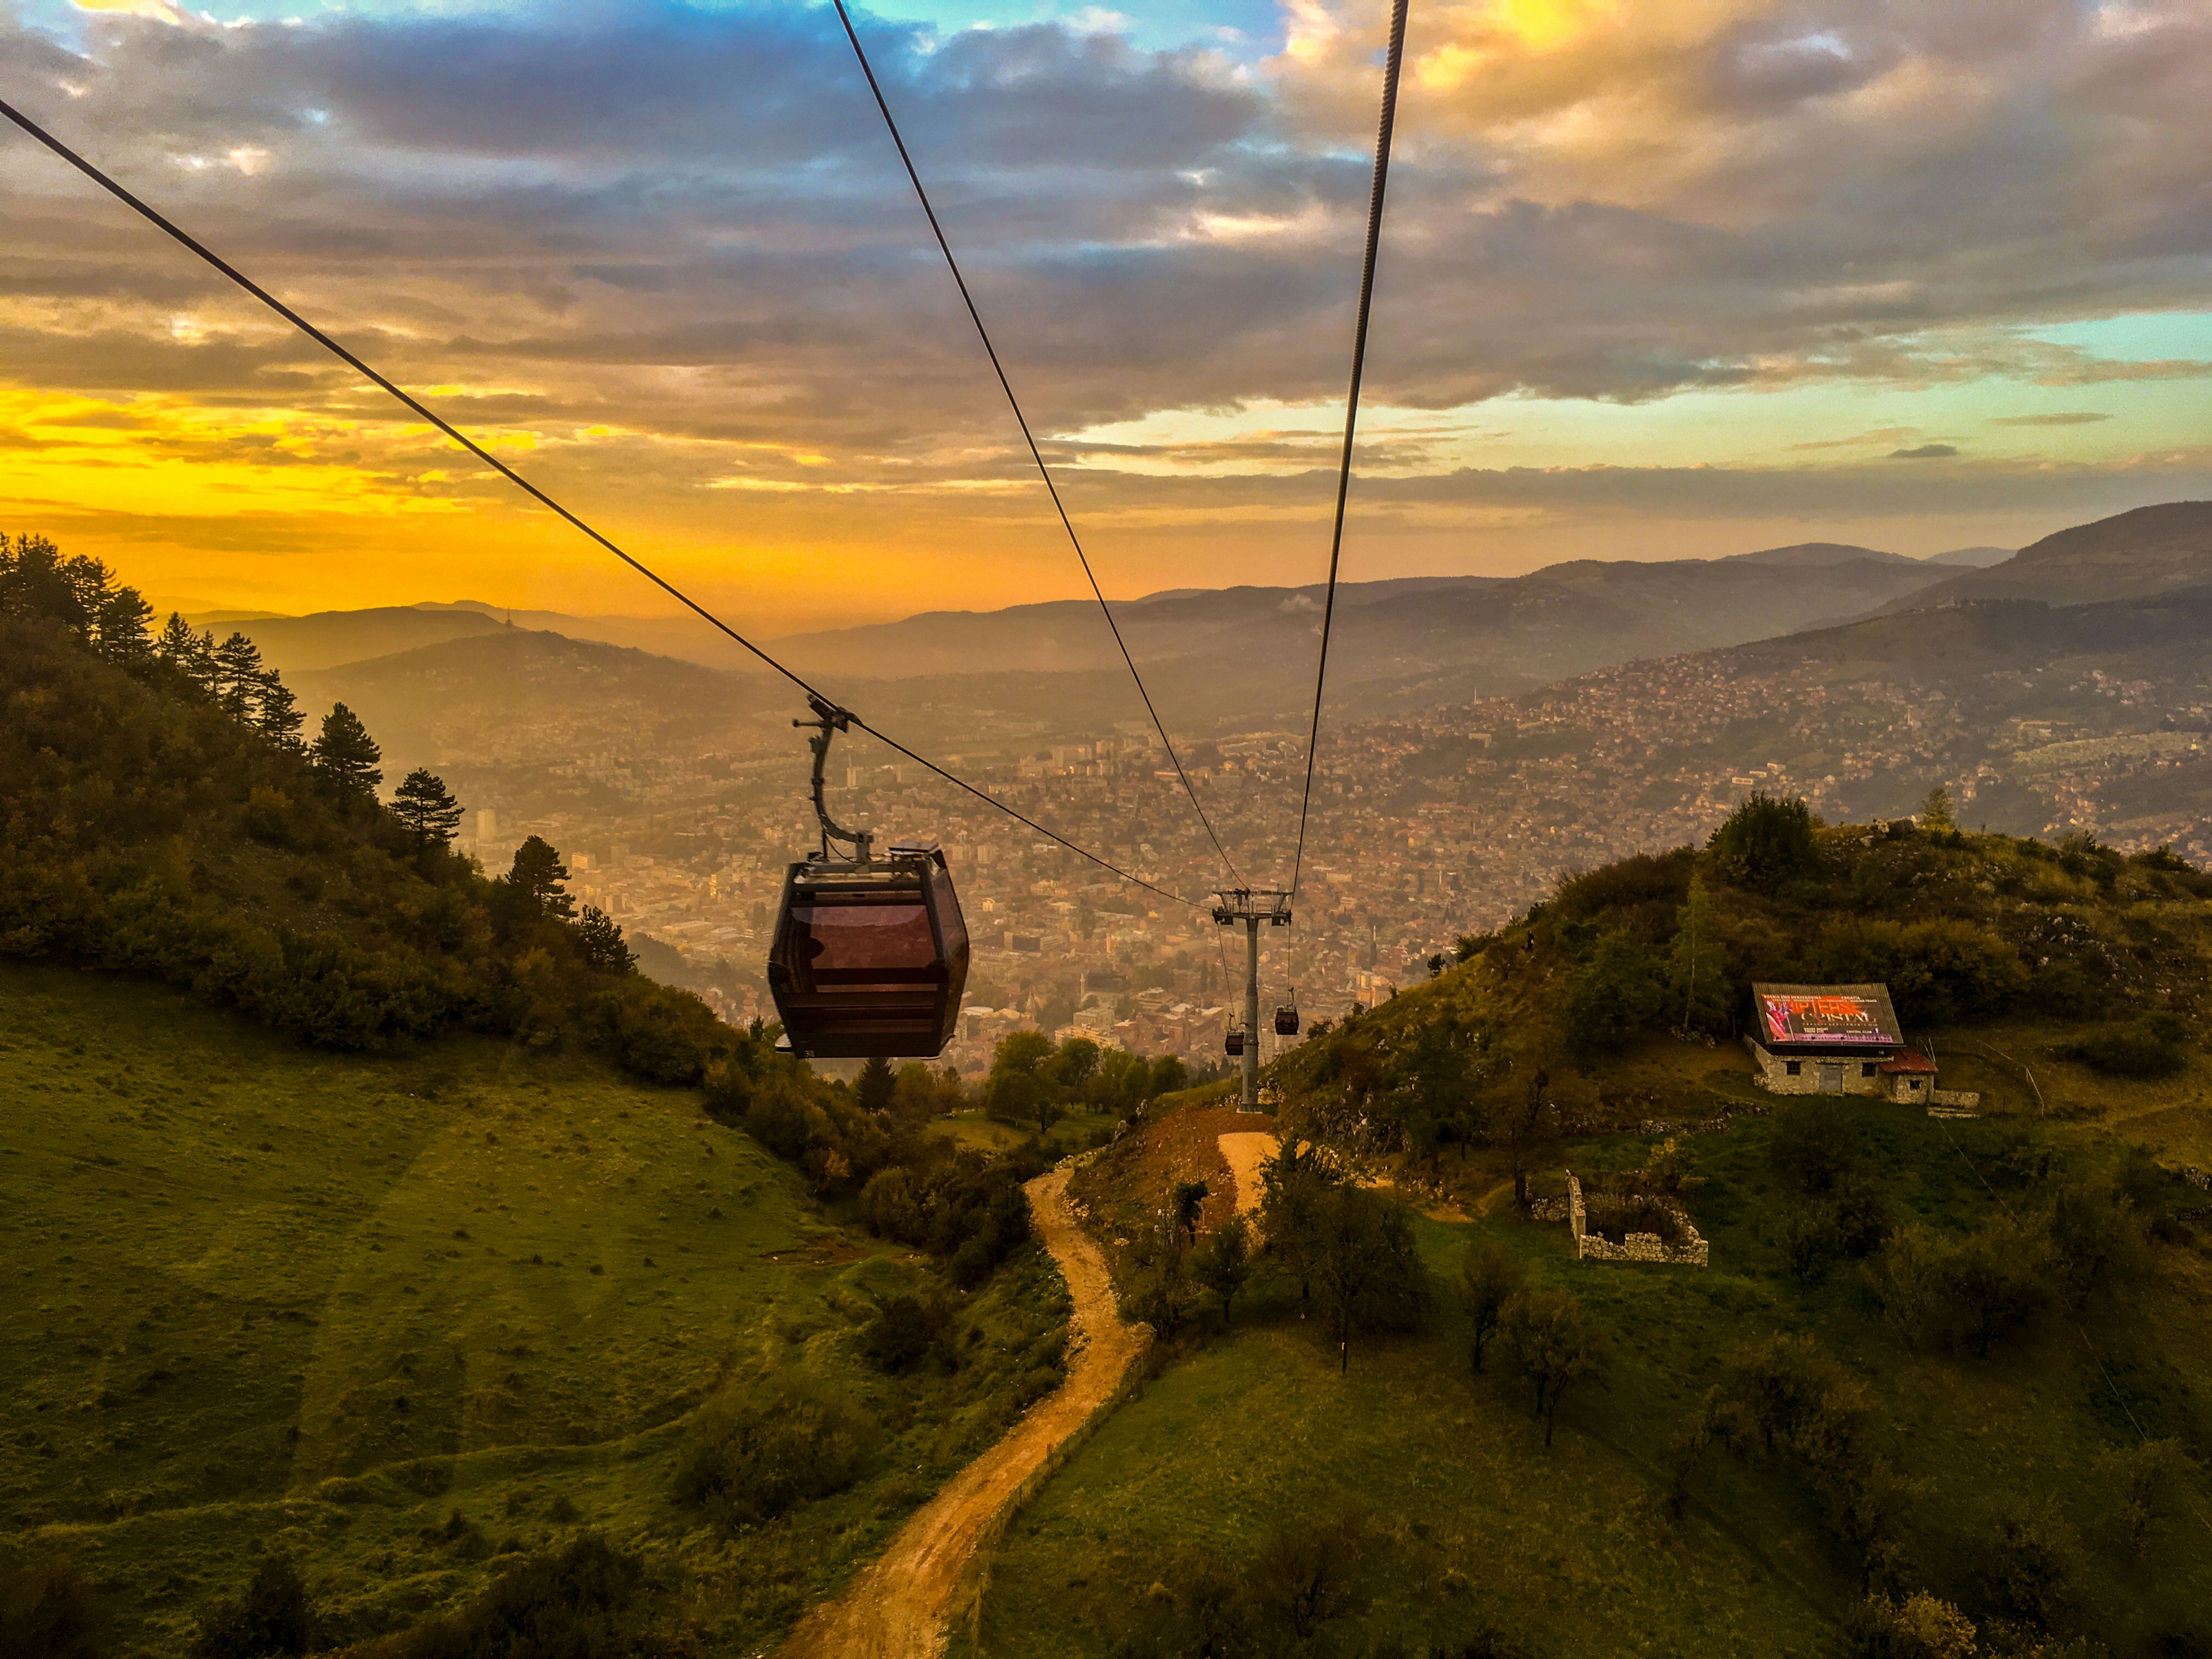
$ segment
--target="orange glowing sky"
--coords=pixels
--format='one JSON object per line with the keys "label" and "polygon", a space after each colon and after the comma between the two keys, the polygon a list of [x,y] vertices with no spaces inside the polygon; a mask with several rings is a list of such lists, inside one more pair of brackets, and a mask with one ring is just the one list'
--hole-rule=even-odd
{"label": "orange glowing sky", "polygon": [[[1562,558],[1709,556],[1800,539],[1857,540],[1912,553],[2027,538],[2140,502],[2212,493],[2203,415],[2212,364],[2212,207],[2198,173],[2211,124],[2212,7],[2204,0],[1878,5],[1871,0],[1486,0],[1416,3],[1346,573],[1512,572]],[[762,633],[1075,594],[1082,580],[826,9],[802,6],[361,7],[294,20],[36,0],[3,24],[5,95],[84,150],[670,576]],[[863,20],[893,99],[1109,594],[1322,574],[1376,96],[1381,9],[1299,0],[1080,12],[915,2]],[[593,612],[663,612],[650,589],[53,161],[14,137],[0,150],[0,528],[44,531],[173,605],[289,611],[460,598]]]}

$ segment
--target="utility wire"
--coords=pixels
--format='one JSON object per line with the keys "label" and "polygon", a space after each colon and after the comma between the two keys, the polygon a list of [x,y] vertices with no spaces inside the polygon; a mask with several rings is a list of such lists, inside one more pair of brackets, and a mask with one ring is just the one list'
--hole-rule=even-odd
{"label": "utility wire", "polygon": [[[0,114],[311,338],[548,509],[637,572],[801,690],[833,705],[835,702],[454,426],[277,298],[13,106],[0,100]],[[1128,883],[1197,909],[1203,906],[1133,874],[1072,842],[848,712],[851,724],[974,797]]]}
{"label": "utility wire", "polygon": [[1302,867],[1337,585],[1363,375],[1408,9],[1408,0],[1394,0],[1357,319],[1313,710],[1291,892],[1295,902]]}
{"label": "utility wire", "polygon": [[1208,817],[1163,722],[1114,617],[993,343],[843,1],[833,0],[838,16],[971,320],[1099,607],[1178,777],[1200,822],[1236,886],[1245,884]]}

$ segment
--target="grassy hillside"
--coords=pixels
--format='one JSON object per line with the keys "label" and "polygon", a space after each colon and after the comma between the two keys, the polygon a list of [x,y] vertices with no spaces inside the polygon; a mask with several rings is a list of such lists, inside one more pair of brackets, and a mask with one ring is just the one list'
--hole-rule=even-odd
{"label": "grassy hillside", "polygon": [[[1419,1329],[1355,1335],[1343,1372],[1322,1301],[1267,1253],[1226,1320],[1209,1298],[1149,1384],[1042,1490],[994,1560],[979,1636],[989,1655],[1291,1652],[1580,1655],[2212,1653],[2212,1205],[2167,1166],[2212,1163],[2212,912],[2206,877],[2172,860],[1915,828],[1819,827],[1769,805],[1747,813],[1710,847],[1584,874],[1431,981],[1312,1039],[1272,1069],[1279,1129],[1319,1140],[1341,1167],[1409,1205],[1429,1297]],[[1783,1103],[1759,1090],[1732,1031],[1753,979],[1886,978],[1913,1039],[1937,1054],[1947,1087],[1980,1091],[1982,1116],[1954,1121],[1884,1101]],[[1195,1098],[1116,1145],[1080,1183],[1133,1285],[1158,1272],[1158,1219],[1176,1182],[1226,1174],[1203,1141],[1250,1123]],[[1568,1390],[1547,1451],[1521,1346],[1499,1335],[1476,1373],[1461,1264],[1479,1246],[1516,1266],[1530,1304],[1568,1292],[1610,1363]],[[1708,1267],[1575,1261],[1565,1221],[1535,1218],[1571,1168],[1591,1192],[1672,1194],[1711,1247]],[[2003,1287],[1984,1335],[1936,1316],[1933,1285]],[[1974,1625],[1966,1646],[1874,1627],[1893,1606]],[[1293,1617],[1325,1560],[1344,1564],[1309,1632]]]}
{"label": "grassy hillside", "polygon": [[[921,1258],[824,1217],[792,1168],[701,1113],[697,1094],[629,1081],[598,1060],[459,1034],[380,1058],[314,1053],[167,992],[56,967],[0,963],[0,1250],[11,1279],[9,1341],[0,1346],[0,1393],[13,1403],[0,1473],[0,1565],[73,1560],[98,1589],[118,1655],[182,1653],[212,1603],[240,1592],[267,1552],[297,1562],[329,1644],[368,1637],[467,1599],[501,1571],[592,1529],[641,1558],[657,1577],[650,1618],[667,1641],[708,1651],[751,1651],[872,1551],[902,1516],[1057,1376],[1065,1311],[1060,1283],[1032,1246],[972,1297],[953,1296],[945,1362],[887,1375],[862,1350],[877,1306],[902,1291],[947,1294]],[[678,1475],[735,1414],[829,1398],[859,1449],[854,1483],[775,1518],[727,1519],[676,1499]]]}

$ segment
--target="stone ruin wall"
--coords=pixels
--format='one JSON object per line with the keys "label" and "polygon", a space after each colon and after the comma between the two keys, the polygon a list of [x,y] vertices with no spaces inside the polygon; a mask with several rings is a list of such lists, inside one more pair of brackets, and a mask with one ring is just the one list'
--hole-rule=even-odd
{"label": "stone ruin wall", "polygon": [[1649,1262],[1704,1267],[1709,1265],[1709,1246],[1679,1205],[1666,1205],[1686,1242],[1669,1246],[1658,1234],[1631,1233],[1618,1245],[1589,1231],[1587,1207],[1578,1179],[1571,1170],[1566,1174],[1568,1190],[1565,1206],[1577,1260]]}

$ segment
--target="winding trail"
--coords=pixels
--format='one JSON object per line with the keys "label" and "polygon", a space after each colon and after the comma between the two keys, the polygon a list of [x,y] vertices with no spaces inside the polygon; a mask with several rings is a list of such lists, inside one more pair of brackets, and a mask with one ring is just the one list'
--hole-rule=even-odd
{"label": "winding trail", "polygon": [[812,1609],[779,1651],[779,1659],[934,1659],[944,1649],[955,1595],[969,1558],[988,1528],[1030,1475],[1110,1396],[1147,1340],[1148,1330],[1120,1322],[1104,1259],[1075,1220],[1066,1195],[1070,1170],[1063,1165],[1026,1183],[1036,1230],[1065,1279],[1073,1304],[1069,1374],[1060,1388],[1031,1407],[1005,1437],[969,1465],[899,1529],[877,1559],[855,1575],[839,1598]]}

